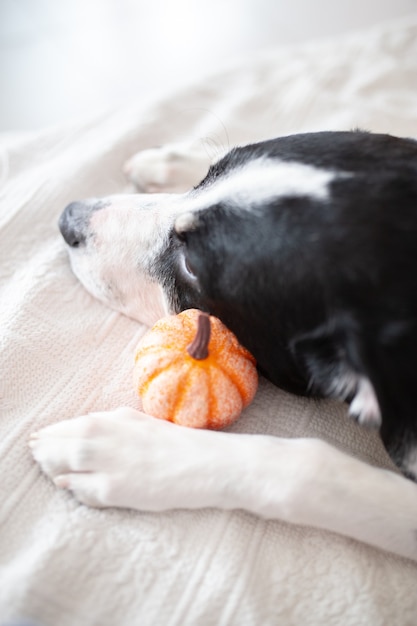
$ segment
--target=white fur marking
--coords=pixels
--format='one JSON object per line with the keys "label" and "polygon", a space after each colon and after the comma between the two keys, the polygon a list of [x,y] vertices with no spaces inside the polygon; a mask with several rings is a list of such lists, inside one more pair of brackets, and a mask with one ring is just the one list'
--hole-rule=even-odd
{"label": "white fur marking", "polygon": [[417,477],[417,446],[412,447],[403,461],[402,465],[405,470],[416,477]]}
{"label": "white fur marking", "polygon": [[250,210],[275,198],[290,196],[306,196],[325,201],[328,197],[328,184],[338,176],[346,176],[346,173],[338,173],[295,162],[285,162],[274,159],[259,159],[249,162],[241,167],[235,169],[205,186],[190,193],[188,198],[181,198],[180,201],[185,210],[197,210],[207,208],[221,202],[226,202],[232,205],[237,205],[242,209]]}
{"label": "white fur marking", "polygon": [[366,426],[378,428],[381,424],[381,414],[377,398],[373,387],[369,380],[364,377],[360,377],[357,392],[350,405],[349,414],[358,418],[359,424]]}

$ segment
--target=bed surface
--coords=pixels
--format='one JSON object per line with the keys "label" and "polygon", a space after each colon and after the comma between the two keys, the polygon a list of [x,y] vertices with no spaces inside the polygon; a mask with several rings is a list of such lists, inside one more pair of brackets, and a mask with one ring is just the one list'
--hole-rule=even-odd
{"label": "bed surface", "polygon": [[[0,136],[0,364],[0,625],[26,618],[38,626],[129,625],[151,626],[302,625],[417,625],[417,565],[332,533],[260,519],[240,511],[200,510],[151,514],[112,509],[96,511],[79,504],[68,494],[56,489],[34,463],[26,445],[30,433],[48,424],[91,411],[138,404],[131,386],[133,350],[145,327],[104,307],[87,294],[72,274],[56,224],[61,211],[70,200],[123,192],[127,185],[122,173],[123,162],[137,150],[178,141],[201,143],[211,155],[235,144],[301,131],[361,128],[417,138],[417,16],[330,41],[269,51],[158,101],[130,103],[125,109],[73,124],[36,133]],[[347,419],[345,406],[330,402],[314,402],[292,397],[262,380],[256,400],[230,430],[290,437],[318,436],[377,466],[392,467],[376,435],[360,430]]]}

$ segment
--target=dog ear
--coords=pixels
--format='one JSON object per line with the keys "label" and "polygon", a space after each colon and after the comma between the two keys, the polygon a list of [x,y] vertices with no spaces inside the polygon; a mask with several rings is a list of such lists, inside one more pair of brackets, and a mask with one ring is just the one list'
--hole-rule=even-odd
{"label": "dog ear", "polygon": [[192,212],[187,212],[179,215],[176,219],[174,225],[174,229],[177,236],[181,241],[185,241],[188,233],[197,230],[199,223],[199,219],[197,214]]}

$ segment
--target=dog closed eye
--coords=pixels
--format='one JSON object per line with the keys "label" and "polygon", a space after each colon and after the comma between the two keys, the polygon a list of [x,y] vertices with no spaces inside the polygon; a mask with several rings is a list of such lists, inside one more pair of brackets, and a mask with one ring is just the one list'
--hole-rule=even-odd
{"label": "dog closed eye", "polygon": [[184,247],[183,248],[180,254],[180,264],[181,270],[183,274],[187,279],[197,280],[197,278],[195,270]]}

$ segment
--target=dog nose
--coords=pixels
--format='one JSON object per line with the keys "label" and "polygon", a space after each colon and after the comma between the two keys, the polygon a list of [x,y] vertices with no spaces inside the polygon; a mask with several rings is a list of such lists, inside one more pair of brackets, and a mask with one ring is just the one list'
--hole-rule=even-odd
{"label": "dog nose", "polygon": [[92,205],[85,202],[77,201],[69,204],[64,210],[59,219],[59,229],[65,241],[69,246],[74,248],[85,244],[88,233],[89,219],[93,209]]}

